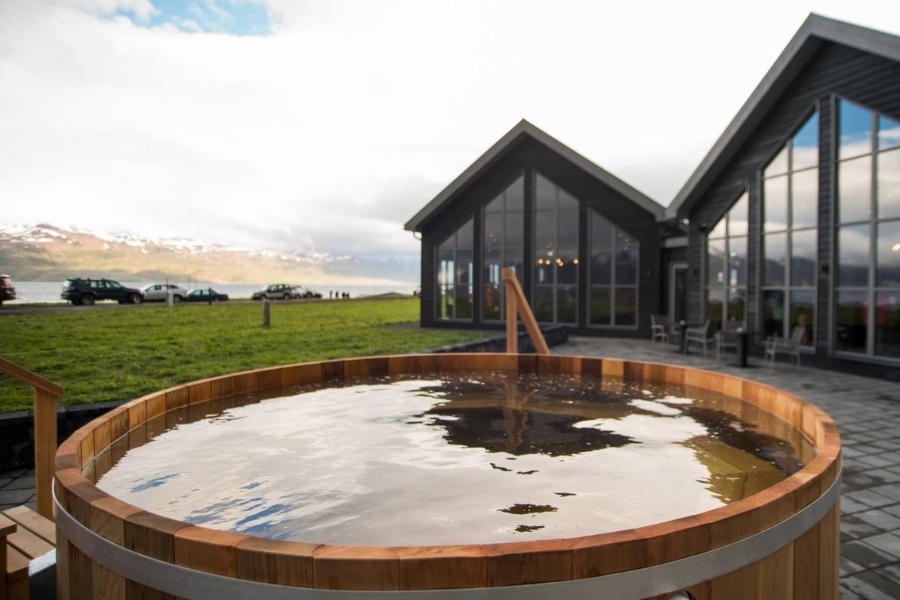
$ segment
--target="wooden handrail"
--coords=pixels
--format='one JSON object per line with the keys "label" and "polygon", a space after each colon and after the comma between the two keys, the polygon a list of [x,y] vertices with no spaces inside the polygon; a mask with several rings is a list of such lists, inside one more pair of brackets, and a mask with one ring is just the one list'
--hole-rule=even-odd
{"label": "wooden handrail", "polygon": [[518,331],[517,324],[520,316],[538,354],[549,355],[550,351],[545,339],[539,327],[528,302],[514,272],[511,268],[503,268],[502,275],[506,290],[506,321],[507,353],[518,353]]}
{"label": "wooden handrail", "polygon": [[52,520],[53,516],[51,489],[54,461],[57,445],[57,401],[64,396],[64,389],[59,385],[0,357],[0,371],[31,386],[33,390],[35,473],[36,507],[39,514]]}

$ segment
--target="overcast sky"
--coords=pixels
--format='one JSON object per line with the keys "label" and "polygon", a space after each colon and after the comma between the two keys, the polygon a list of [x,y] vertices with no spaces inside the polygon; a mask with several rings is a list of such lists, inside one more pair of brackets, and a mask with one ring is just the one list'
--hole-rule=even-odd
{"label": "overcast sky", "polygon": [[420,244],[401,226],[522,118],[664,205],[668,205],[811,11],[900,35],[900,2],[881,0],[767,0],[738,4],[721,0],[641,2],[486,0],[320,0],[0,0],[0,224],[46,222],[164,237],[181,236],[254,248],[377,256],[415,256]]}

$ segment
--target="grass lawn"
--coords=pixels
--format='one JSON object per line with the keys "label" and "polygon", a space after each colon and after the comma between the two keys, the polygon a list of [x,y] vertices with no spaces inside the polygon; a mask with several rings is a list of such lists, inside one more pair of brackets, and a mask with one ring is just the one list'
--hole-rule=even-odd
{"label": "grass lawn", "polygon": [[[271,304],[271,327],[262,327],[262,304],[233,304],[123,307],[0,316],[0,356],[64,387],[66,394],[63,405],[129,399],[186,382],[223,374],[270,366],[345,357],[408,353],[496,335],[482,331],[418,329],[419,299],[413,298]],[[32,388],[0,373],[0,412],[32,409]]]}

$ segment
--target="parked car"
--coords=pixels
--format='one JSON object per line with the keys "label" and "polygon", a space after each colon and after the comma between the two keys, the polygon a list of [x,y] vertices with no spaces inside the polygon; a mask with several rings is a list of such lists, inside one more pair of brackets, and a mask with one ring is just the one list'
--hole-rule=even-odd
{"label": "parked car", "polygon": [[271,284],[252,294],[251,299],[256,301],[266,299],[274,300],[275,299],[293,299],[302,297],[302,292],[295,291],[294,287],[288,284]]}
{"label": "parked car", "polygon": [[301,285],[293,285],[294,289],[300,298],[322,298],[322,294],[318,292],[312,290]]}
{"label": "parked car", "polygon": [[168,292],[172,292],[173,302],[178,303],[182,301],[188,294],[188,290],[179,286],[172,284],[151,284],[141,288],[141,294],[144,302],[159,301],[167,301]]}
{"label": "parked car", "polygon": [[0,274],[0,306],[2,306],[3,301],[14,300],[16,299],[16,291],[12,284],[10,276]]}
{"label": "parked car", "polygon": [[183,299],[186,302],[210,302],[226,301],[230,299],[227,294],[217,292],[211,288],[201,288],[190,291]]}
{"label": "parked car", "polygon": [[98,300],[114,300],[120,303],[140,304],[142,298],[141,291],[137,289],[123,286],[117,281],[106,279],[72,278],[65,281],[62,289],[61,298],[77,305],[92,305]]}

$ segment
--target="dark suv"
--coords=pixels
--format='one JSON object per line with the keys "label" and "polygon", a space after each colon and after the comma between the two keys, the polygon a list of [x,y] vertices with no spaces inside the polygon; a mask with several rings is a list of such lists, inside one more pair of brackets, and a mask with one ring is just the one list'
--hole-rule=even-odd
{"label": "dark suv", "polygon": [[92,305],[98,300],[114,300],[122,304],[126,303],[135,304],[140,303],[142,298],[140,290],[126,287],[115,281],[106,279],[89,279],[76,278],[67,280],[63,285],[61,298],[77,305]]}
{"label": "dark suv", "polygon": [[0,306],[2,306],[3,301],[14,300],[16,299],[16,290],[12,285],[10,277],[7,275],[0,275]]}
{"label": "dark suv", "polygon": [[290,284],[270,284],[261,290],[252,294],[251,298],[252,300],[275,299],[283,299],[285,300],[302,297],[302,293],[298,293]]}

